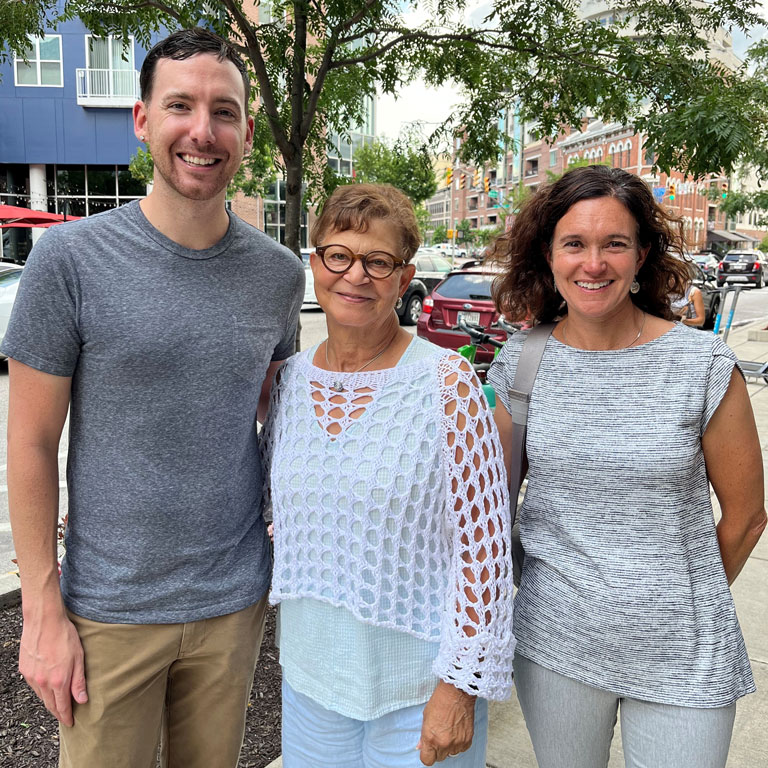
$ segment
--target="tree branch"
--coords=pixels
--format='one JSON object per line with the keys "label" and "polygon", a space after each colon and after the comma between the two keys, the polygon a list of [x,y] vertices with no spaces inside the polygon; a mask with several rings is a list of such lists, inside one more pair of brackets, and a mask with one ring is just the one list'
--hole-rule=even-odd
{"label": "tree branch", "polygon": [[292,157],[293,149],[281,122],[279,111],[263,57],[260,43],[251,22],[233,0],[221,0],[222,4],[231,14],[244,38],[259,86],[260,90],[259,94],[262,106],[269,122],[270,128],[277,147],[285,159]]}

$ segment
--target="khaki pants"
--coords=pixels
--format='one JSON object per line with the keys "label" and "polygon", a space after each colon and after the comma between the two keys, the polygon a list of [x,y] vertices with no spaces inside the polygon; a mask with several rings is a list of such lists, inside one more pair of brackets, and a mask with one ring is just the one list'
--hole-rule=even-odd
{"label": "khaki pants", "polygon": [[159,746],[162,742],[161,765],[165,768],[236,768],[243,739],[246,710],[263,633],[267,597],[237,613],[184,624],[144,625],[98,623],[69,613],[84,648],[86,682],[89,700],[86,704],[73,703],[74,727],[60,726],[60,768],[155,768]]}

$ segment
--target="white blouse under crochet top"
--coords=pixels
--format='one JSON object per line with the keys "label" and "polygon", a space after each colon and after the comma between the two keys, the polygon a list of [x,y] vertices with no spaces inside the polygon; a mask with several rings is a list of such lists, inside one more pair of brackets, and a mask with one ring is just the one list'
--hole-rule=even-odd
{"label": "white blouse under crochet top", "polygon": [[271,603],[305,596],[347,608],[359,620],[441,643],[434,671],[441,678],[470,693],[497,700],[509,696],[514,638],[512,632],[512,570],[509,544],[507,486],[498,434],[476,377],[467,361],[438,347],[428,359],[386,370],[344,374],[325,371],[311,364],[313,349],[291,358],[281,370],[261,441],[275,523],[275,559]]}

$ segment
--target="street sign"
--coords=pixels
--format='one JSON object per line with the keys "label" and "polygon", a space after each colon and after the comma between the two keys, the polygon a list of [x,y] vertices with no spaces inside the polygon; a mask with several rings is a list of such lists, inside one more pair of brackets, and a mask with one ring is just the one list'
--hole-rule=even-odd
{"label": "street sign", "polygon": [[664,196],[666,192],[666,186],[658,186],[652,188],[653,195],[656,202],[660,204],[663,200]]}
{"label": "street sign", "polygon": [[496,190],[490,190],[488,193],[489,198],[494,198],[494,199],[498,197],[498,191]]}

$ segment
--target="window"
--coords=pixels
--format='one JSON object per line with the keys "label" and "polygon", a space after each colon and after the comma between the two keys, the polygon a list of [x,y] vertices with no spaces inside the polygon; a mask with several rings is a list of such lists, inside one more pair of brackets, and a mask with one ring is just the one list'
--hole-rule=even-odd
{"label": "window", "polygon": [[134,65],[133,40],[129,38],[126,44],[121,38],[110,37],[100,38],[88,36],[86,40],[86,60],[89,95],[98,96],[136,97],[136,78]]}
{"label": "window", "polygon": [[556,165],[557,161],[557,150],[550,150],[549,155],[549,163],[550,167],[554,167]]}
{"label": "window", "polygon": [[52,35],[41,38],[31,38],[29,48],[25,51],[27,60],[26,64],[22,57],[15,60],[15,77],[17,86],[40,86],[61,87],[63,83],[62,72],[61,35]]}

